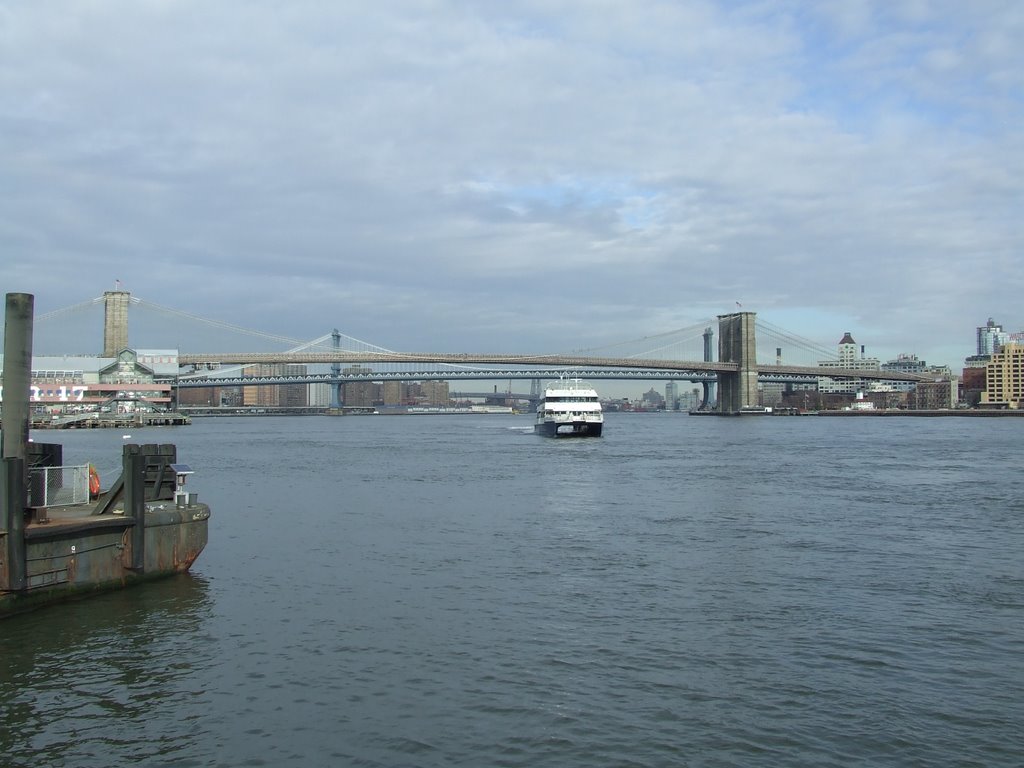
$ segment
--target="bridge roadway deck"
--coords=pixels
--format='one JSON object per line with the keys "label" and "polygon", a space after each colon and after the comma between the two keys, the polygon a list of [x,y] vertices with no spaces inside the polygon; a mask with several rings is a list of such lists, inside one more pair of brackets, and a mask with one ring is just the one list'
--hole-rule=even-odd
{"label": "bridge roadway deck", "polygon": [[[685,378],[688,373],[702,380],[710,374],[734,373],[739,370],[739,364],[725,362],[662,360],[634,358],[608,358],[562,355],[520,355],[463,353],[388,353],[339,351],[335,352],[227,353],[179,354],[180,366],[280,364],[370,364],[429,363],[461,366],[482,365],[549,366],[556,369],[586,369],[619,368],[640,371],[655,369],[671,377]],[[760,378],[818,377],[867,379],[911,382],[930,381],[933,377],[892,372],[812,366],[765,365],[756,366]],[[506,373],[495,370],[493,378],[503,378]],[[447,377],[462,378],[454,371]],[[373,377],[378,378],[382,375],[378,371]]]}

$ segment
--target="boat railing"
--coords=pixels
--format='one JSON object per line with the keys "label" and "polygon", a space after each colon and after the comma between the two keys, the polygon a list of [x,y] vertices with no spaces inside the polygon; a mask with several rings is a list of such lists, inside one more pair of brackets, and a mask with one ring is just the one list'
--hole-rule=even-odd
{"label": "boat railing", "polygon": [[65,506],[85,504],[89,502],[89,465],[35,467],[29,470],[29,507],[46,507]]}

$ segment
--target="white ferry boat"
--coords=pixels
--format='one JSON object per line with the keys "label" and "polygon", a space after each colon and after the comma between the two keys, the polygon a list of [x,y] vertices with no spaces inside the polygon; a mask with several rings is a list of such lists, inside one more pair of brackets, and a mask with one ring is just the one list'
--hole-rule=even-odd
{"label": "white ferry boat", "polygon": [[535,433],[549,437],[601,437],[603,424],[603,411],[597,394],[594,389],[586,385],[579,379],[563,379],[550,384],[545,388],[544,397],[537,409],[537,416],[534,428]]}

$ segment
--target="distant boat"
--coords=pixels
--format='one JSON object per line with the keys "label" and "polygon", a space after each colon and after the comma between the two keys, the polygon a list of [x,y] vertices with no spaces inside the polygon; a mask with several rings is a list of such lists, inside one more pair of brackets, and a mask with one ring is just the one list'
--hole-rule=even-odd
{"label": "distant boat", "polygon": [[538,406],[534,429],[535,433],[548,437],[601,437],[603,428],[603,413],[597,392],[577,378],[573,379],[562,378],[545,387],[544,398]]}

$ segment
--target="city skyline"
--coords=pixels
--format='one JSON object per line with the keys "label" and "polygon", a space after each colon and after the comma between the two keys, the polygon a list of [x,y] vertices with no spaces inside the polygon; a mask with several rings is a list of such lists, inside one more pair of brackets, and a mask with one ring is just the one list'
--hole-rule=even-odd
{"label": "city skyline", "polygon": [[1018,212],[1024,193],[1023,7],[999,2],[755,2],[487,4],[397,2],[371,7],[346,3],[125,3],[103,0],[85,5],[5,4],[0,148],[9,203],[0,210],[0,280],[9,290],[35,293],[37,312],[55,311],[120,284],[132,293],[187,312],[302,339],[334,327],[389,348],[548,352],[666,331],[742,307],[830,348],[848,331],[882,361],[906,353],[956,369],[974,350],[973,330],[991,317],[1018,331],[1024,237]]}

